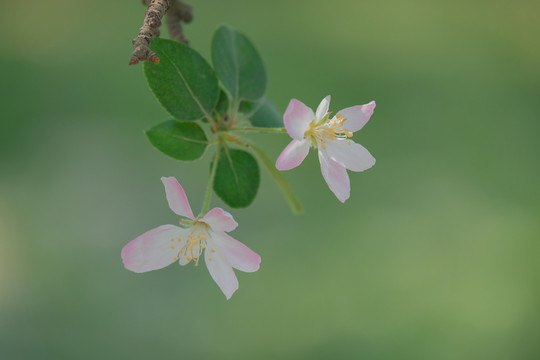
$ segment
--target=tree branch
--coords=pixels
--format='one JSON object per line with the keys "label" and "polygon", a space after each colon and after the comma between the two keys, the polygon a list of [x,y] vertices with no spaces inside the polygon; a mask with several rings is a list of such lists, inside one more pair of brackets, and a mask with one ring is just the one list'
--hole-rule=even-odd
{"label": "tree branch", "polygon": [[171,6],[167,14],[167,19],[166,19],[169,32],[171,39],[187,44],[189,44],[189,42],[183,33],[182,22],[186,23],[190,23],[193,19],[192,8],[188,5],[179,0],[171,0]]}
{"label": "tree branch", "polygon": [[160,32],[161,21],[164,15],[167,14],[167,24],[171,38],[174,40],[187,44],[188,42],[183,33],[182,22],[188,23],[192,21],[193,17],[191,7],[179,0],[142,0],[143,4],[147,6],[147,9],[142,27],[141,27],[138,35],[133,41],[134,49],[129,64],[133,65],[146,60],[157,64],[160,60],[157,54],[150,49],[150,43],[152,38],[159,36]]}
{"label": "tree branch", "polygon": [[159,29],[161,25],[161,20],[162,18],[169,8],[169,0],[143,0],[144,4],[148,5],[143,24],[137,37],[133,41],[134,49],[129,64],[134,65],[141,61],[147,60],[153,63],[159,63],[159,58],[156,53],[152,51],[149,47],[152,38],[159,35]]}

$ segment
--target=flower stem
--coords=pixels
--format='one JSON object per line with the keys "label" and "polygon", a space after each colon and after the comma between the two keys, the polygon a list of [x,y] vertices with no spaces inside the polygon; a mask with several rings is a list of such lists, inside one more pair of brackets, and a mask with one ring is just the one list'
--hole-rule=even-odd
{"label": "flower stem", "polygon": [[213,159],[210,176],[206,191],[204,202],[202,208],[202,214],[206,214],[207,213],[209,209],[213,186],[214,181],[217,169],[217,167],[222,146],[222,143],[221,138],[218,144],[216,153]]}
{"label": "flower stem", "polygon": [[251,127],[244,127],[240,128],[232,128],[227,130],[230,131],[240,131],[247,132],[251,131],[251,132],[272,133],[286,133],[286,129],[284,128],[271,128]]}
{"label": "flower stem", "polygon": [[280,171],[276,169],[274,163],[263,150],[252,144],[250,146],[255,152],[259,158],[263,166],[264,166],[283,193],[291,209],[294,214],[301,214],[303,211],[303,207],[300,201],[294,192],[289,183]]}

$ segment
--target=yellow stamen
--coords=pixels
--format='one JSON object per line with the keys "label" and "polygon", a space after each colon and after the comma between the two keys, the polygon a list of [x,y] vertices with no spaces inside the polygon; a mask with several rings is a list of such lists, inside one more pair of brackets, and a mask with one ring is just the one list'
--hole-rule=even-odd
{"label": "yellow stamen", "polygon": [[174,249],[174,246],[171,246],[171,249]]}

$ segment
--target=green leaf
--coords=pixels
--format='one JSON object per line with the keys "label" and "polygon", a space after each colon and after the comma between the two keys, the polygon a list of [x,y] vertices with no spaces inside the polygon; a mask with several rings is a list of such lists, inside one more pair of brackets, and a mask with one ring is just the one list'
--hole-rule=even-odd
{"label": "green leaf", "polygon": [[184,161],[195,160],[202,156],[207,146],[207,138],[202,128],[197,123],[191,123],[181,122],[174,120],[170,120],[155,126],[146,132],[151,144],[163,153],[175,159]]}
{"label": "green leaf", "polygon": [[219,100],[215,109],[216,113],[217,113],[223,118],[227,113],[229,109],[229,100],[228,96],[226,92],[222,90],[220,94]]}
{"label": "green leaf", "polygon": [[256,127],[275,128],[281,128],[284,126],[283,123],[282,115],[273,103],[272,103],[266,98],[262,98],[262,103],[252,116],[250,116],[250,121],[252,125]]}
{"label": "green leaf", "polygon": [[238,111],[243,114],[248,118],[252,116],[262,105],[265,98],[262,98],[256,101],[241,101],[239,106]]}
{"label": "green leaf", "polygon": [[170,40],[155,38],[151,44],[151,49],[159,55],[160,59],[159,65],[145,61],[144,68],[145,74],[150,87],[161,104],[171,115],[180,120],[187,121],[197,120],[211,113],[216,106],[219,96],[219,88],[217,79],[213,70],[203,57],[189,46]]}
{"label": "green leaf", "polygon": [[262,97],[266,89],[266,73],[261,58],[252,43],[242,34],[225,25],[215,31],[212,43],[212,61],[217,75],[234,100],[248,100],[255,101]]}
{"label": "green leaf", "polygon": [[254,199],[257,193],[260,182],[260,172],[258,164],[255,158],[250,154],[242,150],[230,149],[225,146],[221,151],[214,182],[214,190],[221,199],[232,208],[240,208],[247,207]]}

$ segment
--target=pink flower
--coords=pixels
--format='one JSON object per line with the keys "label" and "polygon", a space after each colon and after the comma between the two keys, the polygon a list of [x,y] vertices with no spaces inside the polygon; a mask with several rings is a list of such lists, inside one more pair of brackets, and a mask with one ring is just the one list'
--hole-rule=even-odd
{"label": "pink flower", "polygon": [[303,103],[295,99],[291,100],[284,114],[284,124],[287,131],[293,139],[276,160],[276,169],[281,170],[289,170],[300,165],[307,155],[311,146],[317,147],[322,174],[330,189],[342,203],[350,197],[350,182],[346,169],[358,172],[371,168],[375,163],[375,158],[362,146],[349,139],[353,134],[364,126],[371,116],[376,105],[374,101],[364,105],[358,105],[341,110],[329,120],[329,111],[330,95],[322,100],[315,113]]}
{"label": "pink flower", "polygon": [[195,218],[186,195],[182,187],[174,177],[161,177],[170,209],[175,213],[190,220],[180,220],[181,227],[170,225],[163,225],[148,231],[131,241],[122,249],[121,256],[126,269],[139,273],[160,269],[176,261],[182,266],[194,261],[196,267],[204,252],[205,262],[210,274],[225,295],[228,300],[238,288],[238,281],[234,272],[233,268],[246,272],[258,271],[261,260],[260,256],[238,241],[226,234],[236,228],[238,224],[229,213],[220,208],[214,208],[207,213]]}

